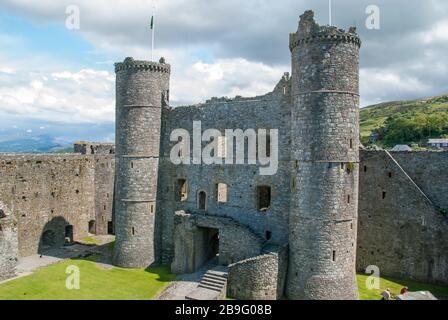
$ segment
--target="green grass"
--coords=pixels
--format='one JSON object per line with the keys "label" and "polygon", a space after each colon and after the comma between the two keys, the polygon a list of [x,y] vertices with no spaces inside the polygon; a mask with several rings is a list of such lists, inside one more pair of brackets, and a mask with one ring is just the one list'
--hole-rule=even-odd
{"label": "green grass", "polygon": [[[8,282],[0,285],[0,300],[114,300],[151,300],[168,285],[175,277],[166,266],[151,268],[147,270],[141,269],[131,269],[113,268],[108,270],[97,265],[94,258],[89,260],[69,260],[40,269],[31,275]],[[66,274],[66,268],[71,265],[79,266],[80,274],[80,290],[68,290],[65,285],[68,274]]]}
{"label": "green grass", "polygon": [[100,244],[98,240],[92,237],[88,236],[81,240],[82,243],[87,244],[94,245],[98,245]]}
{"label": "green grass", "polygon": [[[40,269],[31,275],[7,282],[0,286],[0,300],[151,300],[169,284],[176,276],[170,273],[169,267],[163,266],[146,269],[125,269],[119,268],[105,269],[95,263],[96,257],[92,257],[86,260],[72,259]],[[379,300],[381,292],[389,287],[393,295],[398,295],[401,288],[407,286],[410,291],[429,291],[440,299],[448,299],[448,287],[430,284],[426,284],[410,280],[401,280],[384,277],[380,279],[380,289],[368,290],[365,284],[369,275],[359,274],[357,276],[359,295],[360,300]],[[80,273],[80,290],[68,290],[65,285],[67,277],[66,268],[72,265],[79,267]]]}
{"label": "green grass", "polygon": [[369,290],[366,286],[366,281],[369,275],[359,274],[357,276],[359,295],[359,300],[378,300],[381,298],[380,293],[388,288],[391,290],[392,295],[398,295],[401,289],[405,286],[409,288],[409,291],[430,291],[433,295],[439,299],[448,299],[448,286],[442,286],[422,283],[410,280],[400,280],[387,277],[380,278],[380,289],[375,289]]}

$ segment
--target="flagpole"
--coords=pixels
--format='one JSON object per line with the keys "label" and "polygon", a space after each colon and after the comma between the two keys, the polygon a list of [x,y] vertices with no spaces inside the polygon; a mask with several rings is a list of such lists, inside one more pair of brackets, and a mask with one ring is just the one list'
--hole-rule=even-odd
{"label": "flagpole", "polygon": [[152,26],[151,31],[152,35],[151,50],[151,61],[154,61],[154,43],[155,39],[154,32],[155,26],[154,22],[155,14],[155,6],[153,6],[152,11]]}
{"label": "flagpole", "polygon": [[332,26],[332,0],[329,0],[329,25]]}

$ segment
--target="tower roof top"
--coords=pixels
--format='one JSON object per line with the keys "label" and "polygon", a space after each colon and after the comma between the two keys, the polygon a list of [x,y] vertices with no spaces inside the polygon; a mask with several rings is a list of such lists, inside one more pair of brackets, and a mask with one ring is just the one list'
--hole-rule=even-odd
{"label": "tower roof top", "polygon": [[355,27],[350,27],[347,33],[344,29],[340,29],[334,26],[321,26],[314,20],[314,13],[311,9],[305,12],[300,17],[298,29],[296,33],[290,34],[290,48],[291,50],[300,44],[305,42],[322,41],[351,42],[361,46],[361,41],[357,33]]}
{"label": "tower roof top", "polygon": [[115,63],[115,73],[123,70],[134,69],[149,70],[155,72],[170,73],[170,65],[166,63],[164,58],[161,58],[159,63],[150,61],[139,60],[135,60],[131,57],[127,57],[123,62]]}

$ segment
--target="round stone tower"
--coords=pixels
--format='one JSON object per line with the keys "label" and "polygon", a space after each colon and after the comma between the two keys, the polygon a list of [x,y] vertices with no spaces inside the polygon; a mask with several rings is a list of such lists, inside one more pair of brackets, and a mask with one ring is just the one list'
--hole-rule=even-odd
{"label": "round stone tower", "polygon": [[295,189],[292,191],[289,233],[289,266],[286,293],[289,299],[354,299],[358,298],[355,269],[358,187],[359,152],[359,51],[361,42],[354,27],[347,32],[332,26],[320,26],[315,22],[313,11],[307,11],[300,18],[298,31],[290,36],[290,48],[292,55],[292,149],[291,156]]}
{"label": "round stone tower", "polygon": [[116,81],[116,185],[115,208],[115,226],[116,240],[114,252],[114,263],[120,267],[139,268],[147,267],[154,262],[154,220],[156,209],[157,184],[161,128],[161,114],[162,106],[168,102],[169,95],[170,65],[166,64],[162,57],[159,63],[144,61],[137,61],[127,57],[123,63],[115,63]]}

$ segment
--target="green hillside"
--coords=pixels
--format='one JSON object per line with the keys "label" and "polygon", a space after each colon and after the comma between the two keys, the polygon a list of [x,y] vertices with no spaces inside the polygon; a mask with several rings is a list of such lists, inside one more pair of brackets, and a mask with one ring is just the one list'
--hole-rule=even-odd
{"label": "green hillside", "polygon": [[448,137],[448,95],[440,96],[410,101],[401,101],[389,102],[371,106],[361,109],[360,116],[360,120],[361,140],[363,144],[368,144],[369,137],[373,133],[377,133],[379,138],[376,144],[387,147],[393,146],[397,144],[417,144],[425,142],[430,138]]}

